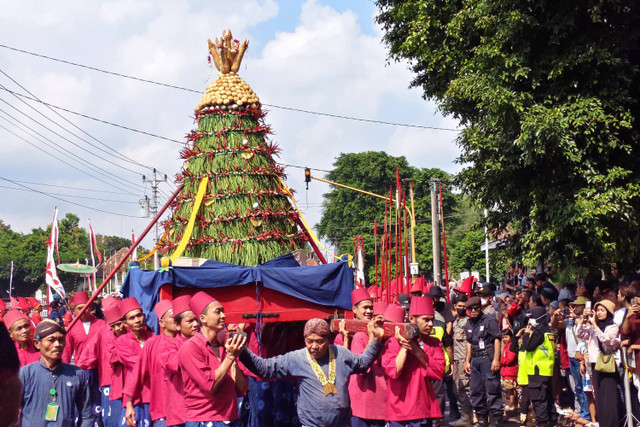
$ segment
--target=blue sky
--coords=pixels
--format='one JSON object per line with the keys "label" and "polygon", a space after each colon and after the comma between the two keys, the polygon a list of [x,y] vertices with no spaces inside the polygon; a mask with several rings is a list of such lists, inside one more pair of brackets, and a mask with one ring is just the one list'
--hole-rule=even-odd
{"label": "blue sky", "polygon": [[[102,1],[60,0],[10,2],[0,9],[0,44],[102,69],[203,91],[218,73],[207,64],[207,39],[219,36],[224,28],[231,28],[238,39],[249,38],[250,45],[240,72],[264,103],[362,118],[456,129],[454,120],[440,116],[434,103],[423,100],[419,89],[408,89],[412,76],[405,63],[386,64],[387,53],[374,19],[376,9],[371,1],[310,0],[305,2],[262,0],[193,2],[170,0],[122,0]],[[32,104],[42,115],[0,89],[0,176],[14,180],[39,184],[23,184],[91,207],[83,208],[32,191],[16,191],[17,185],[0,181],[0,219],[22,233],[49,223],[53,207],[58,204],[61,216],[70,211],[79,215],[84,228],[89,217],[96,232],[130,237],[132,227],[138,234],[149,221],[139,217],[138,200],[149,194],[140,178],[151,171],[112,155],[111,148],[145,166],[154,167],[172,176],[183,164],[177,156],[181,145],[60,112],[77,127],[71,130],[110,153],[101,152],[57,126],[71,127],[68,123],[36,103]],[[126,79],[28,55],[0,47],[0,69],[45,102],[108,121],[181,141],[193,128],[193,111],[201,95]],[[372,124],[280,110],[271,108],[266,119],[275,132],[273,139],[282,149],[281,162],[328,170],[339,153],[380,150],[396,156],[404,155],[416,167],[437,167],[453,173],[461,169],[453,160],[459,155],[454,132]],[[316,182],[307,194],[301,170],[289,168],[287,184],[296,190],[310,224],[320,220],[322,196],[329,188]],[[75,169],[92,166],[106,172],[99,181]],[[0,73],[0,85],[24,94],[24,90]],[[163,192],[168,195],[174,187],[162,184]],[[72,166],[50,157],[53,153]],[[24,131],[27,124],[33,131]]]}

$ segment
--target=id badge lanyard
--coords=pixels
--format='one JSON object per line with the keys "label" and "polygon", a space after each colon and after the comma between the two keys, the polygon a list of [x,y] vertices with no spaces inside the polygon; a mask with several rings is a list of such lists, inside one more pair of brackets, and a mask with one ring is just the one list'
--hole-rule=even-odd
{"label": "id badge lanyard", "polygon": [[59,406],[57,402],[57,393],[54,387],[49,390],[52,400],[47,406],[45,416],[45,421],[51,421],[56,422],[59,410]]}

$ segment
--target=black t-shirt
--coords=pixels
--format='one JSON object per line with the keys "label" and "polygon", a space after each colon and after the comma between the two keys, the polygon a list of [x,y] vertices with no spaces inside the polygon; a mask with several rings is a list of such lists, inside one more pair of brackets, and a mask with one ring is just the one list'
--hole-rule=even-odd
{"label": "black t-shirt", "polygon": [[453,305],[450,303],[443,301],[439,301],[434,304],[434,309],[443,316],[446,324],[451,323],[456,319],[452,311]]}
{"label": "black t-shirt", "polygon": [[12,341],[4,323],[0,323],[0,371],[8,370],[17,374],[20,368],[20,363],[16,349],[13,341]]}

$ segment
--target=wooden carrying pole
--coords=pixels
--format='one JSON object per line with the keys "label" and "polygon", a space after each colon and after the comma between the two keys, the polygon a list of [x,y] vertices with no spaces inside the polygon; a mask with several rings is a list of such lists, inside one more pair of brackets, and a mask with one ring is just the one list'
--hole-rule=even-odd
{"label": "wooden carrying pole", "polygon": [[[96,290],[82,309],[72,320],[67,328],[67,333],[74,326],[83,314],[92,304],[99,294],[109,282],[112,278],[127,260],[134,251],[136,246],[132,245],[126,253],[103,282]],[[180,185],[167,201],[150,223],[139,236],[138,242],[142,241],[144,238],[153,227],[169,206],[180,193],[184,185]]]}

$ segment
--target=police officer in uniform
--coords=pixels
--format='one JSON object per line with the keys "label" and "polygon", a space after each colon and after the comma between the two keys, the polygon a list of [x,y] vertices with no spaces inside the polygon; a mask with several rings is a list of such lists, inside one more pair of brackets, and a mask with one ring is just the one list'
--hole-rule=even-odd
{"label": "police officer in uniform", "polygon": [[548,326],[549,319],[544,307],[533,307],[530,311],[530,319],[522,339],[522,345],[527,353],[528,362],[526,370],[528,375],[528,392],[538,427],[550,427],[556,425],[557,418],[552,391],[551,383],[554,367],[554,353],[555,343],[553,334]]}
{"label": "police officer in uniform", "polygon": [[495,289],[493,285],[487,282],[476,282],[476,294],[480,297],[482,312],[487,315],[494,315],[498,320],[499,316],[499,312],[494,308],[494,300],[493,298]]}
{"label": "police officer in uniform", "polygon": [[469,398],[469,376],[464,370],[464,364],[466,360],[467,352],[466,329],[468,318],[465,305],[468,299],[466,294],[456,293],[454,302],[457,315],[453,323],[453,350],[454,354],[452,366],[454,383],[458,391],[458,400],[461,413],[461,418],[450,423],[449,427],[464,427],[473,423],[473,410]]}
{"label": "police officer in uniform", "polygon": [[470,376],[470,400],[479,422],[478,426],[497,426],[502,419],[503,409],[500,376],[500,363],[501,333],[495,316],[484,314],[482,310],[480,297],[474,296],[468,300],[465,306],[469,312],[469,319],[466,326],[467,352],[464,369]]}

